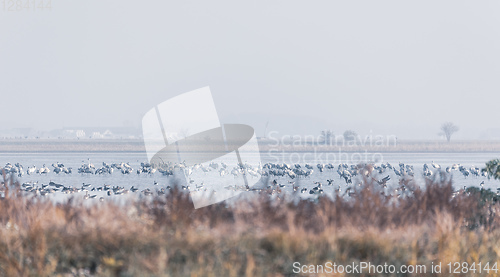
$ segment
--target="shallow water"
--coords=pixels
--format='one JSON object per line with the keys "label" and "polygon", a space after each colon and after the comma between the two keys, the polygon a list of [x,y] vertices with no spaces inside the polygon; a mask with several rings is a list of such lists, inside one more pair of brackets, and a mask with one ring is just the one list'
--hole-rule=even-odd
{"label": "shallow water", "polygon": [[[145,153],[55,153],[0,153],[0,164],[13,163],[20,163],[26,171],[28,166],[35,165],[38,169],[44,164],[52,170],[51,164],[59,162],[74,169],[72,174],[57,174],[52,171],[45,175],[35,174],[23,176],[18,180],[22,183],[29,182],[38,182],[38,185],[47,184],[51,181],[66,186],[80,187],[84,184],[91,184],[91,188],[106,185],[124,187],[128,189],[133,186],[141,190],[148,188],[154,190],[164,188],[172,184],[172,178],[167,177],[158,172],[154,174],[136,174],[135,170],[139,167],[141,162],[148,162]],[[413,165],[415,170],[415,180],[419,183],[423,183],[422,168],[424,163],[429,164],[433,161],[438,164],[444,169],[454,164],[460,164],[467,167],[475,166],[482,169],[487,161],[500,157],[500,153],[357,153],[339,153],[334,154],[325,152],[313,153],[273,153],[260,153],[262,162],[311,164],[314,168],[314,172],[309,177],[292,179],[281,177],[270,177],[263,180],[270,182],[276,179],[278,183],[287,185],[283,190],[292,191],[288,181],[293,181],[298,187],[310,189],[315,186],[314,182],[322,182],[325,194],[330,194],[339,187],[344,190],[347,186],[344,180],[340,178],[336,170],[339,163],[356,164],[360,162],[374,161],[378,163],[387,162],[397,167],[400,161],[405,164]],[[117,170],[112,174],[95,175],[77,173],[77,169],[83,163],[88,163],[89,161],[99,168],[103,162],[109,163],[129,163],[134,169],[133,173],[124,175]],[[458,171],[452,171],[453,184],[456,189],[465,186],[478,186],[484,180],[484,188],[490,188],[495,191],[500,185],[500,181],[490,180],[485,177],[470,176],[466,178]],[[222,178],[230,182],[235,178],[230,175],[222,177],[216,171],[205,173],[196,172],[192,175],[198,179],[208,182],[216,182]],[[316,163],[331,163],[336,166],[334,170],[326,170],[321,173],[316,167]],[[399,178],[392,170],[381,174],[380,178],[390,175],[391,179],[387,184],[397,184]],[[104,191],[99,192],[95,191],[88,194],[97,195],[96,200],[102,197],[109,198]],[[334,179],[334,186],[326,186],[326,179]],[[55,196],[56,199],[64,199],[68,196]],[[130,196],[119,195],[114,197],[126,198]],[[83,197],[84,193],[80,191],[76,194]],[[314,197],[305,193],[302,197]],[[254,183],[259,179],[253,179],[250,184]]]}

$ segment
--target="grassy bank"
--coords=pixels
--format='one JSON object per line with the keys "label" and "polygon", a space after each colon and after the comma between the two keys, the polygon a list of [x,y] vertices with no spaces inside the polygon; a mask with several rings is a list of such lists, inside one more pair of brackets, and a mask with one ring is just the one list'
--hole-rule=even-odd
{"label": "grassy bank", "polygon": [[[81,201],[71,200],[64,204],[55,204],[43,198],[29,198],[16,191],[16,184],[7,184],[6,198],[0,199],[0,276],[294,276],[293,263],[310,264],[324,264],[329,261],[345,265],[365,261],[373,264],[412,265],[427,265],[427,273],[392,276],[452,276],[444,273],[436,275],[430,273],[430,264],[442,262],[444,271],[448,262],[488,263],[492,265],[500,259],[500,220],[498,198],[493,192],[476,189],[454,193],[451,181],[444,179],[419,186],[405,183],[406,191],[399,198],[382,195],[379,185],[365,180],[350,197],[334,199],[321,197],[316,201],[288,201],[264,194],[230,207],[222,203],[195,210],[187,194],[176,190],[169,194],[130,202],[126,205],[103,202],[93,206],[82,205]],[[495,271],[483,272],[473,276],[499,276]],[[364,273],[347,276],[381,276]],[[317,276],[334,276],[324,273]]]}

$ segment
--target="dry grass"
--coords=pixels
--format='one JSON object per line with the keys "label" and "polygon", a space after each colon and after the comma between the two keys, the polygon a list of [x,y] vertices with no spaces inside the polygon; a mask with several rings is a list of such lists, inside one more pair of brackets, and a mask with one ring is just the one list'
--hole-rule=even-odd
{"label": "dry grass", "polygon": [[[316,201],[289,201],[262,194],[232,207],[222,203],[195,210],[188,195],[179,190],[147,200],[142,199],[122,205],[106,202],[91,206],[82,205],[80,201],[71,200],[64,204],[55,204],[43,198],[26,197],[16,191],[16,184],[10,180],[4,181],[8,190],[0,201],[0,276],[290,276],[293,272],[293,261],[305,264],[323,264],[328,261],[344,264],[365,261],[375,264],[414,265],[435,262],[497,262],[500,254],[500,223],[498,198],[492,192],[472,189],[453,196],[451,181],[444,179],[429,182],[422,188],[406,184],[409,189],[404,196],[397,198],[383,196],[378,185],[365,180],[354,195],[348,198],[337,197],[333,200],[323,196]],[[493,272],[476,276],[498,276]],[[417,276],[433,276],[429,273]]]}

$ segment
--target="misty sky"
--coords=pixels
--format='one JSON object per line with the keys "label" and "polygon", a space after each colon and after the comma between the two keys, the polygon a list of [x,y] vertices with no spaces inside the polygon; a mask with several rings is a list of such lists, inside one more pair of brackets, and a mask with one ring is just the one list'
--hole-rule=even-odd
{"label": "misty sky", "polygon": [[284,134],[316,134],[327,128],[338,134],[351,128],[362,134],[396,135],[400,138],[437,138],[440,124],[450,120],[462,128],[455,138],[476,139],[487,129],[499,129],[498,108],[500,101],[500,2],[496,1],[260,1],[106,1],[88,0],[72,1],[52,0],[52,10],[0,12],[0,129],[20,127],[51,129],[67,126],[140,126],[142,117],[150,108],[176,95],[209,85],[222,122],[251,124],[261,136],[268,121],[268,131],[277,130]]}

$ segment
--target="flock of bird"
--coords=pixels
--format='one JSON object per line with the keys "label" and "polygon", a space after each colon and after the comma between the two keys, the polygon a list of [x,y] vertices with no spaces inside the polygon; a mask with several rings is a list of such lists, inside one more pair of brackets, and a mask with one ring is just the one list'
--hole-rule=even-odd
{"label": "flock of bird", "polygon": [[[85,199],[92,199],[97,198],[97,194],[92,193],[99,192],[105,192],[106,196],[121,195],[127,194],[130,192],[134,193],[140,190],[134,186],[128,189],[122,186],[114,186],[106,185],[94,187],[90,184],[86,184],[84,183],[80,186],[67,186],[50,181],[48,184],[42,184],[38,187],[38,182],[26,182],[22,183],[21,187],[23,191],[33,193],[36,195],[40,195],[44,196],[52,193],[59,192],[69,194],[84,192],[86,194],[82,197]],[[158,195],[165,194],[172,188],[168,186],[165,188],[157,189],[156,192]],[[147,196],[153,194],[153,191],[149,188],[141,190],[141,193]],[[99,200],[103,201],[105,197],[100,197]],[[183,185],[183,189],[187,189],[187,187]],[[154,183],[157,185],[157,182]]]}
{"label": "flock of bird", "polygon": [[[282,178],[287,178],[292,180],[298,178],[305,178],[311,176],[315,170],[321,174],[327,171],[336,172],[340,180],[345,182],[344,195],[351,196],[355,193],[352,185],[354,177],[359,177],[377,183],[384,188],[388,188],[388,183],[391,179],[390,173],[394,172],[399,180],[393,190],[394,194],[389,193],[389,196],[401,196],[401,192],[408,190],[405,184],[412,180],[415,175],[414,166],[402,163],[394,166],[387,162],[379,164],[355,164],[349,165],[343,162],[337,166],[331,164],[317,164],[315,169],[311,164],[302,165],[298,164],[290,165],[285,163],[279,164],[264,164],[265,171],[261,175]],[[488,177],[487,173],[476,166],[468,167],[458,164],[454,164],[443,170],[440,165],[433,161],[430,165],[426,163],[423,165],[422,174],[425,178],[431,178],[437,174],[450,174],[454,171],[458,171],[466,178],[470,176],[481,177]],[[311,189],[304,188],[300,189],[300,193],[317,194],[323,194],[324,192],[322,183],[317,181],[312,184],[316,185]],[[273,188],[272,184],[280,188],[286,187],[284,185],[277,183],[277,179],[274,179],[271,185],[266,186],[272,192],[281,191]],[[288,181],[294,192],[299,191],[299,187],[296,187],[294,181]],[[334,192],[341,193],[343,190],[340,184],[334,187]],[[326,179],[327,186],[334,186],[334,179]],[[379,179],[374,178],[379,175],[386,176]],[[478,185],[484,188],[484,180]],[[455,194],[460,193],[458,189]],[[500,193],[500,189],[496,190]]]}
{"label": "flock of bird", "polygon": [[[409,176],[413,177],[415,175],[413,165],[406,165],[403,163],[399,163],[399,166],[392,166],[389,162],[378,165],[374,164],[357,164],[349,165],[345,163],[340,164],[336,167],[332,164],[317,164],[316,166],[320,174],[326,170],[333,170],[337,168],[336,172],[348,184],[352,183],[352,177],[362,174],[366,176],[375,171],[380,174],[386,173],[389,171],[393,171],[395,175],[402,177]],[[299,177],[309,177],[314,171],[314,167],[308,164],[303,165],[297,164],[291,165],[283,163],[284,164],[272,164],[268,163],[263,166],[268,170],[262,174],[275,176],[288,177],[292,179]],[[486,172],[482,172],[478,167],[473,166],[468,168],[459,164],[455,164],[444,169],[447,173],[451,173],[452,170],[456,170],[462,173],[464,177],[468,177],[470,175],[487,177]],[[427,163],[423,165],[423,175],[430,178],[435,172],[431,168],[431,166],[441,172],[441,166],[433,162],[432,162],[430,167]]]}
{"label": "flock of bird", "polygon": [[[412,165],[404,164],[392,165],[388,162],[379,164],[351,164],[341,163],[336,166],[330,163],[313,165],[307,164],[267,163],[253,166],[247,163],[242,163],[231,167],[224,163],[211,162],[207,165],[199,164],[188,166],[184,163],[167,163],[159,165],[147,163],[141,163],[135,171],[129,163],[104,163],[97,167],[89,161],[83,161],[76,171],[80,175],[110,175],[116,172],[126,175],[135,173],[139,175],[146,174],[153,176],[157,174],[168,177],[174,175],[176,171],[182,171],[188,178],[188,183],[180,188],[191,192],[210,189],[202,182],[198,184],[188,177],[197,171],[203,174],[214,174],[221,177],[246,175],[261,178],[261,187],[247,190],[265,191],[271,194],[279,193],[288,186],[292,192],[299,192],[303,194],[318,195],[325,193],[323,185],[320,181],[307,181],[315,173],[315,179],[325,176],[327,187],[332,187],[335,192],[339,193],[343,191],[341,184],[344,183],[344,195],[351,195],[355,192],[352,184],[355,177],[371,180],[386,188],[391,178],[390,174],[394,173],[400,180],[395,188],[396,193],[405,190],[402,180],[411,180],[416,173]],[[142,195],[165,194],[172,188],[169,186],[159,187],[157,181],[143,190],[135,186],[130,187],[105,185],[101,186],[94,186],[84,183],[78,186],[62,185],[51,181],[47,184],[40,184],[36,181],[22,183],[21,188],[26,192],[43,195],[59,192],[68,194],[84,192],[84,199],[90,199],[97,198],[97,191],[106,196],[121,195],[140,191]],[[30,175],[38,174],[42,175],[55,174],[73,174],[72,168],[57,162],[52,164],[50,169],[45,164],[39,168],[33,165],[26,169],[19,163],[12,164],[8,162],[3,168],[3,172],[21,177],[25,174]],[[466,178],[470,176],[487,177],[486,173],[482,171],[477,167],[466,167],[456,163],[443,169],[440,165],[433,162],[423,165],[422,172],[423,177],[429,178],[438,173],[458,171]],[[340,180],[339,185],[335,185],[335,172]],[[379,179],[374,177],[381,176],[386,176]],[[98,198],[103,201],[104,197]],[[484,185],[484,180],[480,185]]]}

